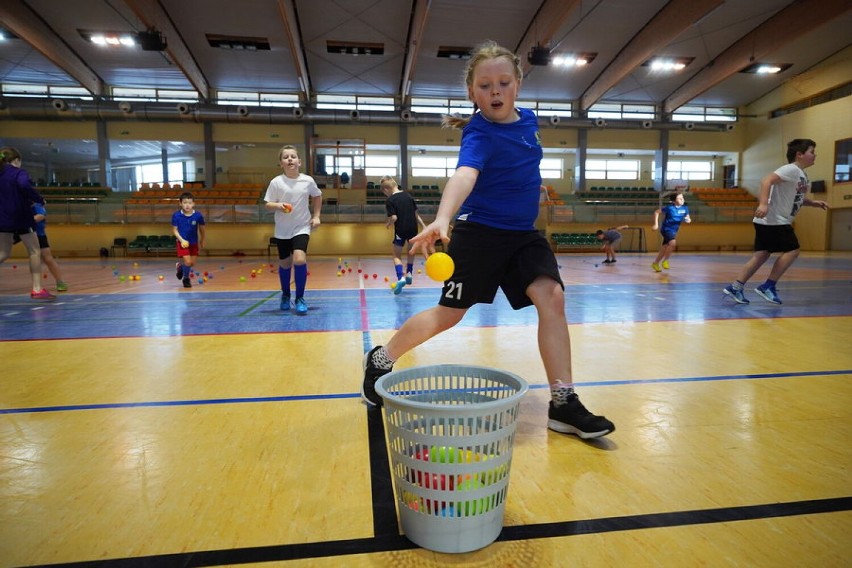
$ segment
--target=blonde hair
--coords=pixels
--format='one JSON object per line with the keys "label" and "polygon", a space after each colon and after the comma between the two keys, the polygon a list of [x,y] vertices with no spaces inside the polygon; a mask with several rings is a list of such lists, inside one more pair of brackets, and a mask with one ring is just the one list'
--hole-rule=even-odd
{"label": "blonde hair", "polygon": [[298,158],[298,150],[295,146],[291,145],[284,145],[279,151],[278,158],[279,156],[279,161],[280,161],[285,150],[294,150],[296,153]]}
{"label": "blonde hair", "polygon": [[392,176],[386,175],[380,179],[379,183],[380,187],[387,185],[393,188],[399,187],[396,181]]}
{"label": "blonde hair", "polygon": [[[465,69],[465,84],[468,89],[472,88],[475,68],[481,63],[485,61],[502,57],[507,59],[514,67],[514,73],[517,80],[521,81],[523,77],[523,72],[520,58],[510,50],[501,46],[492,40],[488,40],[475,47],[471,53],[471,57]],[[444,115],[442,122],[442,127],[455,128],[460,129],[467,125],[473,116],[463,117],[459,115]],[[474,114],[479,110],[474,102]]]}
{"label": "blonde hair", "polygon": [[13,162],[17,159],[22,159],[20,152],[16,148],[9,146],[4,147],[0,148],[0,163],[4,164]]}

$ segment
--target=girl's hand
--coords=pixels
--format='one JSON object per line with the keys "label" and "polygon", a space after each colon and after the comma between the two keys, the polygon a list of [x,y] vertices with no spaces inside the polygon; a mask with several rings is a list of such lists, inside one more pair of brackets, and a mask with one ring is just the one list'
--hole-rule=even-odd
{"label": "girl's hand", "polygon": [[439,220],[437,219],[428,225],[417,235],[410,239],[412,253],[423,252],[424,255],[429,256],[435,252],[435,243],[440,239],[446,247],[450,241],[448,234],[449,226],[449,221]]}

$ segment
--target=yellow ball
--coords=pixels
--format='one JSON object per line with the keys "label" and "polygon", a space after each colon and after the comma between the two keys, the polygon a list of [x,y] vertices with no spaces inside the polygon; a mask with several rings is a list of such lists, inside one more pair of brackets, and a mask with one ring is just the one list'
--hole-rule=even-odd
{"label": "yellow ball", "polygon": [[428,257],[425,263],[425,270],[427,275],[432,279],[436,281],[443,282],[447,280],[452,276],[455,267],[454,262],[450,256],[442,252],[437,252]]}

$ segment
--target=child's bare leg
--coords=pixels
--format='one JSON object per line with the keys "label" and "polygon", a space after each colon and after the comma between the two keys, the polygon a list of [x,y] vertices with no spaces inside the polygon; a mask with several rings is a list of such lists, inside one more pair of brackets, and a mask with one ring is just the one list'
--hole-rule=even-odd
{"label": "child's bare leg", "polygon": [[388,356],[395,361],[409,351],[442,332],[456,325],[463,317],[467,310],[445,307],[439,305],[423,311],[408,319],[384,347]]}

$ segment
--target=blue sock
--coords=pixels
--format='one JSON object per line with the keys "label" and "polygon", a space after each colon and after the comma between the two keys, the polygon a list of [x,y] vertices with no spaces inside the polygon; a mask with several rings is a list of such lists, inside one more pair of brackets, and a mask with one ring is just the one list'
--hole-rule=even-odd
{"label": "blue sock", "polygon": [[295,293],[296,298],[300,298],[304,296],[307,278],[307,264],[295,264],[293,269],[294,271]]}
{"label": "blue sock", "polygon": [[765,288],[769,288],[774,289],[777,282],[772,280],[768,279],[764,283],[763,287]]}
{"label": "blue sock", "polygon": [[403,276],[403,272],[402,265],[400,264],[395,264],[395,269],[397,280],[401,279]]}
{"label": "blue sock", "polygon": [[406,273],[414,274],[413,273],[413,263],[409,263],[407,264]]}
{"label": "blue sock", "polygon": [[285,268],[279,266],[278,273],[282,291],[285,295],[289,295],[290,291],[290,283],[291,269],[289,268],[285,269]]}

